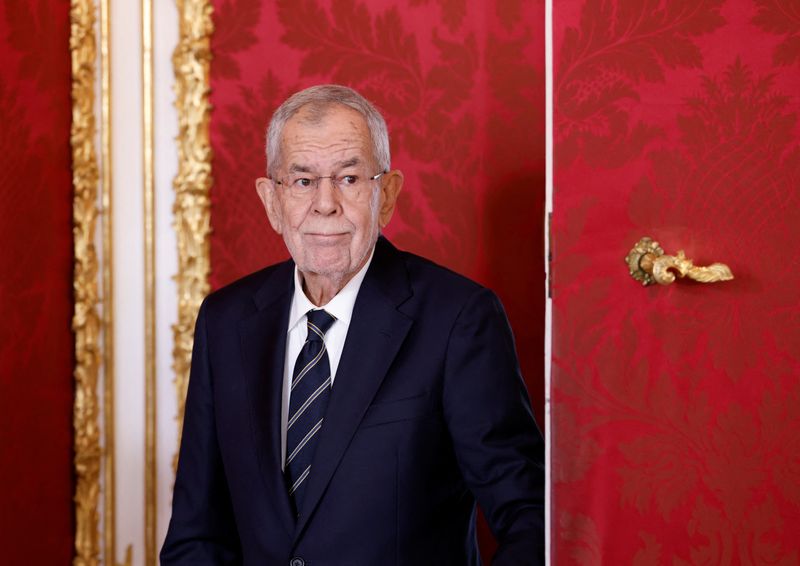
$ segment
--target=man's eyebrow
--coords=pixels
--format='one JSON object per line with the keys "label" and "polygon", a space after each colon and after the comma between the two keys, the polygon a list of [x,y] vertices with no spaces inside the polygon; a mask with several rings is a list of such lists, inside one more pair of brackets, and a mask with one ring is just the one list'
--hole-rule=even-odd
{"label": "man's eyebrow", "polygon": [[344,161],[338,163],[338,167],[342,169],[355,166],[361,163],[361,159],[357,156],[348,159]]}
{"label": "man's eyebrow", "polygon": [[[359,165],[362,161],[360,157],[356,156],[341,161],[336,164],[336,169],[343,169]],[[311,167],[304,165],[293,163],[288,168],[289,172],[294,173],[309,173],[313,172]]]}

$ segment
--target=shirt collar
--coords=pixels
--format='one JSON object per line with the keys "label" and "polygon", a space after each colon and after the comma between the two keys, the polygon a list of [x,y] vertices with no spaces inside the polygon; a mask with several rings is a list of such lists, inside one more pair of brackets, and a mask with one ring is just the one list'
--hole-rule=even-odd
{"label": "shirt collar", "polygon": [[309,300],[303,290],[298,268],[295,265],[294,275],[295,288],[292,301],[289,320],[289,331],[299,324],[309,310],[323,308],[338,320],[349,326],[358,292],[374,255],[374,246],[366,263],[344,287],[325,305],[318,307]]}

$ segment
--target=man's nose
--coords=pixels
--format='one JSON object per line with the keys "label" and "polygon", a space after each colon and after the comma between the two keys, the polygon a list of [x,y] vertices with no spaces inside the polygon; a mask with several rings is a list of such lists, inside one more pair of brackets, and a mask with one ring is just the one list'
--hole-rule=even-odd
{"label": "man's nose", "polygon": [[315,192],[314,207],[316,212],[327,215],[337,212],[340,208],[341,191],[336,186],[331,177],[324,176],[318,179],[318,185]]}

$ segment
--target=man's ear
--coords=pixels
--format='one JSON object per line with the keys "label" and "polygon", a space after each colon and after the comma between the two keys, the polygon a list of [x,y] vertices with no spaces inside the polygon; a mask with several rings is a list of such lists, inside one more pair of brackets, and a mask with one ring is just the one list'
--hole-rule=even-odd
{"label": "man's ear", "polygon": [[280,208],[276,200],[276,193],[274,181],[272,179],[261,177],[256,180],[256,191],[265,209],[270,223],[272,227],[278,234],[282,234],[282,221]]}
{"label": "man's ear", "polygon": [[381,229],[386,227],[391,219],[395,208],[398,196],[402,188],[404,177],[400,170],[395,169],[388,172],[381,177],[381,194],[379,204],[379,225]]}

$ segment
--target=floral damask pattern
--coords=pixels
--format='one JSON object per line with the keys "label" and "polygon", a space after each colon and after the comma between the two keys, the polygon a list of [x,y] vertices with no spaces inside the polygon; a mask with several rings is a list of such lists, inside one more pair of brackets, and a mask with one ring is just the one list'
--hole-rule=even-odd
{"label": "floral damask pattern", "polygon": [[[512,126],[500,148],[519,156],[520,139],[539,151],[543,149],[542,62],[536,58],[541,22],[534,18],[540,5],[523,12],[518,3],[497,11],[491,31],[484,30],[478,15],[460,15],[460,3],[443,3],[439,8],[453,15],[457,34],[431,23],[419,24],[413,20],[414,9],[425,2],[412,2],[405,9],[395,5],[382,9],[351,0],[329,4],[315,0],[262,2],[251,0],[221,1],[217,7],[213,75],[216,112],[212,133],[222,153],[214,168],[219,178],[217,195],[223,193],[229,174],[242,171],[242,150],[252,139],[260,149],[263,124],[280,99],[307,83],[327,81],[353,85],[384,109],[388,117],[396,155],[408,177],[407,188],[392,232],[409,247],[422,249],[462,271],[479,271],[487,260],[480,244],[480,199],[486,194],[486,175],[497,177],[495,167],[487,171],[485,154],[494,147],[481,132],[498,126]],[[215,273],[242,274],[234,265],[255,266],[263,253],[253,246],[252,258],[215,261]],[[518,162],[513,167],[525,174],[541,177],[544,156],[533,154],[533,160]],[[542,188],[529,187],[524,206],[533,207]],[[500,112],[497,122],[478,112],[485,105]],[[269,30],[269,36],[253,47],[250,40],[262,30]],[[266,65],[262,58],[273,50],[282,57]],[[245,130],[239,120],[250,117],[253,127]],[[252,211],[254,195],[239,212]],[[487,72],[490,76],[478,80],[479,72]],[[263,159],[257,159],[259,170],[263,168]],[[253,71],[243,76],[242,67]],[[218,208],[226,206],[217,198]]]}
{"label": "floral damask pattern", "polygon": [[[800,76],[773,56],[785,38],[786,27],[765,27],[765,9],[782,3],[730,0],[713,4],[695,3],[697,11],[710,10],[682,52],[693,53],[690,65],[672,65],[664,58],[650,75],[664,81],[658,90],[645,81],[628,80],[629,96],[596,99],[595,115],[615,114],[624,99],[627,116],[645,116],[654,134],[638,147],[626,140],[624,159],[587,154],[596,150],[584,134],[576,135],[568,105],[556,104],[556,137],[584,141],[555,149],[553,450],[554,564],[719,565],[798,564],[797,518],[800,513],[800,443],[795,438],[800,419],[800,270],[797,258],[786,252],[800,222],[800,131]],[[729,263],[737,279],[718,287],[679,283],[666,288],[643,288],[629,278],[621,257],[643,235],[655,236],[670,253],[682,248],[700,265],[720,260]],[[573,68],[576,32],[589,17],[597,27],[591,37],[608,37],[628,19],[619,15],[638,12],[637,29],[660,27],[664,13],[644,0],[603,3],[608,18],[597,20],[596,2],[556,4],[556,82]],[[603,42],[582,49],[582,60],[602,59],[608,53]],[[610,57],[605,67],[628,66],[628,53]],[[584,88],[603,90],[604,81],[593,77]]]}
{"label": "floral damask pattern", "polygon": [[701,63],[701,53],[695,39],[720,27],[724,21],[720,15],[721,0],[675,0],[668,2],[657,0],[622,1],[608,0],[589,0],[582,6],[579,21],[563,29],[554,94],[557,107],[555,129],[556,159],[565,165],[578,156],[598,166],[618,166],[641,153],[646,143],[659,135],[659,129],[645,119],[634,118],[631,111],[640,99],[636,88],[643,83],[664,83],[667,70],[678,68],[698,68]]}
{"label": "floral damask pattern", "polygon": [[[475,36],[467,36],[463,43],[445,39],[435,27],[428,39],[434,63],[425,73],[416,35],[405,28],[398,7],[391,7],[383,11],[369,10],[365,4],[352,1],[336,2],[330,9],[315,0],[299,2],[277,1],[274,6],[281,44],[292,49],[299,77],[311,82],[325,81],[353,85],[388,113],[396,155],[405,150],[419,165],[419,171],[406,171],[411,186],[416,182],[435,186],[434,198],[411,191],[402,199],[396,224],[400,231],[428,246],[436,246],[439,256],[463,259],[462,269],[474,258],[469,251],[476,249],[475,232],[464,228],[476,224],[474,202],[464,198],[458,207],[448,206],[465,178],[476,176],[478,157],[469,145],[475,134],[475,118],[465,102],[470,94],[470,83],[477,69],[478,48]],[[261,68],[261,85],[274,85],[276,90],[270,94],[262,91],[257,99],[275,102],[262,110],[264,116],[253,123],[260,137],[264,122],[279,101],[300,86],[279,69]],[[241,98],[223,111],[227,114],[236,113]],[[249,98],[246,107],[263,106],[255,99]],[[214,169],[227,173],[225,162]],[[219,145],[227,152],[229,138]],[[242,90],[242,96],[252,96],[255,92]],[[441,222],[440,216],[450,216],[450,222]],[[475,159],[459,161],[469,154]],[[254,248],[253,253],[260,257],[261,251]],[[469,167],[459,171],[458,166],[465,164]],[[215,270],[223,266],[215,261]],[[214,72],[223,65],[215,64]],[[257,161],[262,168],[263,157]]]}
{"label": "floral damask pattern", "polygon": [[[731,259],[742,273],[768,274],[777,266],[790,273],[796,273],[800,267],[800,259],[786,256],[784,247],[777,244],[793,233],[800,220],[800,196],[796,190],[800,169],[800,148],[796,136],[798,122],[797,101],[776,88],[772,74],[757,76],[738,59],[722,71],[721,77],[704,76],[700,94],[687,99],[688,113],[678,115],[676,124],[683,147],[675,150],[660,149],[649,154],[652,170],[640,182],[629,203],[631,215],[642,230],[655,226],[671,226],[671,237],[686,244],[687,250],[693,254],[708,253]],[[731,379],[739,379],[759,364],[763,355],[760,348],[739,348],[741,343],[761,346],[763,341],[771,341],[782,350],[800,344],[799,327],[791,322],[798,314],[796,298],[783,292],[787,276],[765,277],[760,283],[759,292],[749,299],[709,303],[703,294],[688,294],[681,308],[697,314],[689,324],[708,335],[707,351],[718,368],[725,367]],[[751,323],[764,313],[772,322],[768,329]],[[715,242],[695,250],[695,242]]]}
{"label": "floral damask pattern", "polygon": [[272,232],[254,189],[254,179],[264,174],[264,128],[272,112],[288,95],[312,84],[336,82],[357,88],[383,111],[390,129],[393,164],[405,174],[405,186],[387,235],[397,246],[430,258],[490,286],[500,295],[515,330],[520,360],[537,414],[543,418],[544,392],[542,369],[544,314],[543,240],[544,176],[544,1],[406,0],[402,2],[369,2],[362,0],[218,0],[214,2],[211,141],[214,152],[212,200],[211,281],[214,288],[287,256],[282,241]]}
{"label": "floral damask pattern", "polygon": [[758,11],[751,21],[766,32],[782,36],[782,39],[774,49],[773,54],[773,60],[776,65],[783,65],[800,64],[800,4],[793,0],[756,0]]}
{"label": "floral damask pattern", "polygon": [[6,2],[0,5],[0,217],[0,422],[0,519],[4,563],[70,563],[73,546],[72,470],[73,338],[70,328],[72,313],[72,189],[70,165],[70,112],[69,2],[42,0],[38,2]]}
{"label": "floral damask pattern", "polygon": [[[394,160],[407,179],[397,212],[387,233],[398,246],[423,254],[490,285],[502,296],[518,334],[537,406],[541,401],[542,324],[529,324],[529,320],[543,320],[543,303],[529,300],[544,290],[538,258],[543,260],[542,231],[544,155],[543,2],[525,6],[518,2],[476,4],[473,10],[462,13],[463,2],[410,2],[382,7],[354,0],[327,2],[316,0],[222,0],[215,5],[215,33],[212,39],[212,102],[215,108],[211,126],[215,184],[212,190],[212,285],[217,286],[286,256],[282,242],[271,230],[252,186],[255,178],[264,174],[263,129],[274,108],[291,93],[313,83],[336,82],[354,86],[385,111],[391,134]],[[448,19],[419,20],[419,13],[449,13]]]}

